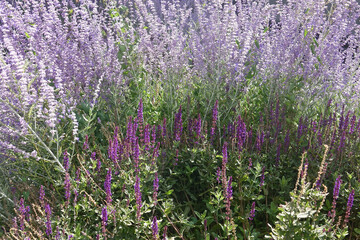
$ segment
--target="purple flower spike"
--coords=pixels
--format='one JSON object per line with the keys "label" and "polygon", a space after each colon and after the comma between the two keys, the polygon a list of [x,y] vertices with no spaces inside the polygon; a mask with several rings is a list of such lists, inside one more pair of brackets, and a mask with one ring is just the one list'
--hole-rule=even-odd
{"label": "purple flower spike", "polygon": [[152,231],[153,239],[156,240],[158,239],[158,225],[156,216],[154,216],[152,224]]}
{"label": "purple flower spike", "polygon": [[104,188],[106,193],[106,200],[107,204],[109,204],[112,202],[111,183],[111,168],[108,169],[110,170],[108,170],[104,184]]}
{"label": "purple flower spike", "polygon": [[339,192],[342,180],[341,181],[341,176],[339,175],[336,180],[335,183],[333,191],[333,196],[332,209],[333,210],[329,211],[328,216],[332,218],[333,219],[335,218],[336,212],[336,202],[338,198],[339,194]]}
{"label": "purple flower spike", "polygon": [[182,133],[183,128],[182,121],[182,108],[181,105],[177,114],[175,114],[174,129],[175,141],[180,141]]}
{"label": "purple flower spike", "polygon": [[104,235],[106,235],[106,228],[108,220],[108,216],[107,207],[105,207],[107,206],[103,207],[102,212],[102,230]]}
{"label": "purple flower spike", "polygon": [[253,220],[255,216],[255,200],[252,204],[252,205],[249,218],[248,218],[250,221],[254,221]]}
{"label": "purple flower spike", "polygon": [[349,221],[350,213],[353,205],[354,195],[355,193],[354,188],[349,195],[347,205],[346,216],[345,214],[344,224],[345,224]]}
{"label": "purple flower spike", "polygon": [[66,149],[64,153],[64,158],[63,165],[65,170],[68,171],[69,169],[69,159],[68,154]]}
{"label": "purple flower spike", "polygon": [[70,199],[71,194],[70,189],[71,185],[70,184],[70,177],[69,173],[66,172],[65,175],[65,179],[64,184],[65,194],[66,204],[68,204]]}
{"label": "purple flower spike", "polygon": [[50,205],[48,204],[46,204],[45,209],[46,219],[47,219],[45,224],[46,228],[46,232],[47,236],[50,236],[52,233],[51,218],[51,214],[52,214]]}

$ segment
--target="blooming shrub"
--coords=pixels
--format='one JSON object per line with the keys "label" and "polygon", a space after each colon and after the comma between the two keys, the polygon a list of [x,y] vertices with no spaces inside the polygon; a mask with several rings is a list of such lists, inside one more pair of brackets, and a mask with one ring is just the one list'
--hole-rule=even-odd
{"label": "blooming shrub", "polygon": [[[52,1],[18,0],[0,2],[0,120],[0,170],[4,178],[0,178],[0,221],[3,226],[0,236],[5,239],[261,239],[269,235],[274,239],[304,238],[309,239],[358,238],[360,231],[358,210],[360,186],[358,172],[360,128],[358,98],[359,58],[359,4],[353,0],[342,4],[338,1],[289,1],[270,4],[266,1],[166,1],[124,1],[60,0]],[[330,197],[327,189],[334,189]]]}

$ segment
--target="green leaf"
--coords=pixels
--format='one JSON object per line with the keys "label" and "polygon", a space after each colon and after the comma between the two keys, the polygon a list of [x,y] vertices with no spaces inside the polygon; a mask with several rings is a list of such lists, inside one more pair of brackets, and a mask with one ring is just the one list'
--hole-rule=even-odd
{"label": "green leaf", "polygon": [[240,42],[236,39],[235,41],[237,45],[238,49],[241,49]]}
{"label": "green leaf", "polygon": [[260,48],[258,40],[255,40],[255,44],[258,49]]}
{"label": "green leaf", "polygon": [[168,191],[164,194],[168,195],[171,195],[172,194],[174,190],[172,189]]}
{"label": "green leaf", "polygon": [[28,38],[30,38],[30,35],[26,32],[25,31],[25,36]]}
{"label": "green leaf", "polygon": [[308,33],[308,30],[306,28],[304,31],[304,37],[306,37]]}

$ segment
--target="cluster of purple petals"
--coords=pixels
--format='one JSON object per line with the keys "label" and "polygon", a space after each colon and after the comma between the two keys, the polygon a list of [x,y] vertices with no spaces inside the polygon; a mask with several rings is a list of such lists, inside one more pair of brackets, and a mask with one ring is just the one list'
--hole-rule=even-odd
{"label": "cluster of purple petals", "polygon": [[251,221],[253,221],[253,220],[255,216],[255,200],[252,204],[249,217],[248,219]]}
{"label": "cluster of purple petals", "polygon": [[152,231],[153,239],[156,240],[158,239],[158,225],[156,216],[153,217],[152,227]]}
{"label": "cluster of purple petals", "polygon": [[51,214],[52,214],[50,205],[48,204],[47,203],[45,207],[46,221],[46,225],[45,223],[46,228],[46,232],[47,236],[50,236],[52,233],[51,218]]}

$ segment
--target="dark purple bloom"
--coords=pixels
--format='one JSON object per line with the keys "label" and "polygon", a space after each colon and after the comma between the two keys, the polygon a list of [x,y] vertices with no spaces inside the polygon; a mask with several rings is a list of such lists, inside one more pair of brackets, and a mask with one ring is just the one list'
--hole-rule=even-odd
{"label": "dark purple bloom", "polygon": [[104,184],[104,188],[106,193],[106,198],[107,204],[110,204],[112,201],[111,184],[111,168],[108,169],[108,170]]}
{"label": "dark purple bloom", "polygon": [[253,221],[253,220],[255,216],[255,200],[252,204],[250,214],[248,219],[251,221]]}
{"label": "dark purple bloom", "polygon": [[102,229],[104,236],[106,233],[106,228],[108,220],[108,216],[107,207],[105,207],[107,206],[103,207],[102,212],[102,218],[101,216],[102,222]]}
{"label": "dark purple bloom", "polygon": [[355,192],[354,189],[350,192],[348,199],[347,206],[346,214],[345,215],[344,224],[346,224],[349,220],[351,210],[353,205],[354,197]]}
{"label": "dark purple bloom", "polygon": [[18,205],[18,210],[20,217],[20,229],[23,230],[24,230],[24,224],[26,216],[26,209],[24,205],[24,200],[25,199],[21,198]]}
{"label": "dark purple bloom", "polygon": [[223,159],[223,165],[226,165],[228,161],[227,145],[228,143],[226,142],[225,141],[222,149]]}
{"label": "dark purple bloom", "polygon": [[64,187],[65,191],[65,196],[66,202],[68,205],[70,198],[71,194],[70,189],[70,176],[68,172],[66,172],[65,175]]}
{"label": "dark purple bloom", "polygon": [[334,219],[336,214],[336,202],[338,198],[339,194],[339,192],[342,180],[341,181],[341,176],[339,175],[336,180],[335,183],[333,191],[333,196],[332,209],[333,210],[329,211],[328,216]]}
{"label": "dark purple bloom", "polygon": [[51,208],[49,204],[46,204],[45,208],[46,220],[47,218],[45,225],[46,229],[46,233],[48,237],[49,236],[52,234],[51,217],[52,211],[51,213]]}
{"label": "dark purple bloom", "polygon": [[69,169],[69,159],[68,154],[66,149],[64,153],[64,158],[63,165],[65,170],[68,171]]}
{"label": "dark purple bloom", "polygon": [[141,198],[140,183],[140,179],[137,174],[136,177],[136,179],[134,187],[135,193],[136,202],[137,210],[137,220],[140,221],[141,219],[141,214],[140,210],[141,212],[142,203]]}
{"label": "dark purple bloom", "polygon": [[150,129],[149,131],[150,126],[149,124],[145,126],[144,133],[144,138],[145,150],[149,150],[150,142]]}
{"label": "dark purple bloom", "polygon": [[157,240],[158,236],[157,238],[158,234],[158,225],[156,216],[153,217],[152,227],[152,231],[153,239],[156,240]]}
{"label": "dark purple bloom", "polygon": [[83,150],[85,150],[89,149],[88,139],[88,135],[85,136],[85,141],[83,145]]}
{"label": "dark purple bloom", "polygon": [[92,152],[91,157],[92,160],[96,160],[96,152]]}
{"label": "dark purple bloom", "polygon": [[181,105],[177,114],[175,114],[174,129],[175,141],[180,141],[180,140],[182,133],[183,128],[182,119],[182,108]]}

